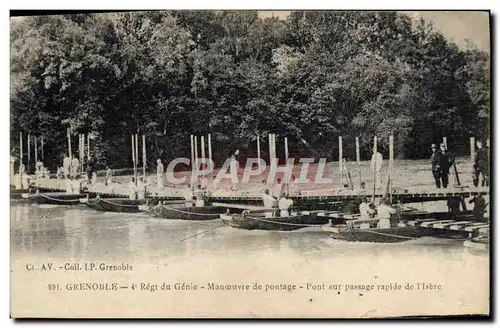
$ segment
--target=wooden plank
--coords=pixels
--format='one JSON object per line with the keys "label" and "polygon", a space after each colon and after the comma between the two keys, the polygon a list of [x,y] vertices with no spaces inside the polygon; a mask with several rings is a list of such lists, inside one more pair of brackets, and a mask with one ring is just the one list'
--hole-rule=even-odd
{"label": "wooden plank", "polygon": [[464,227],[468,227],[479,226],[484,225],[484,223],[473,223],[469,222],[465,224],[456,224],[449,227],[450,230],[463,230]]}
{"label": "wooden plank", "polygon": [[433,227],[435,223],[436,224],[443,223],[454,221],[452,220],[434,220],[436,221],[426,222],[423,223],[419,226],[424,227]]}
{"label": "wooden plank", "polygon": [[407,221],[407,224],[411,226],[416,226],[426,222],[436,222],[436,219],[417,219],[419,220],[415,220]]}
{"label": "wooden plank", "polygon": [[484,228],[488,228],[489,226],[488,224],[484,224],[483,222],[483,225],[473,226],[469,226],[464,228],[464,230],[468,232],[472,232],[479,229]]}
{"label": "wooden plank", "polygon": [[215,202],[211,205],[214,206],[221,207],[238,209],[251,210],[266,210],[270,211],[277,210],[275,207],[275,209],[271,208],[267,208],[263,206],[246,205],[242,204],[237,204],[223,203]]}
{"label": "wooden plank", "polygon": [[439,224],[434,225],[435,229],[436,228],[444,229],[454,225],[463,224],[470,224],[470,221],[453,221],[451,222]]}

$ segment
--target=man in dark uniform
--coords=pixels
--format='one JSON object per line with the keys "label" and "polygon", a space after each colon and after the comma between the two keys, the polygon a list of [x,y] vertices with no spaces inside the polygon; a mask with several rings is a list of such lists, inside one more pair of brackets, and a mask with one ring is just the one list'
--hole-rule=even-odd
{"label": "man in dark uniform", "polygon": [[473,212],[474,216],[477,221],[485,221],[484,216],[485,210],[486,212],[486,207],[487,205],[485,199],[481,196],[483,195],[477,195],[468,202],[470,203],[474,203],[474,207]]}
{"label": "man in dark uniform", "polygon": [[431,146],[432,152],[431,160],[432,168],[432,173],[435,180],[436,185],[437,189],[441,187],[441,172],[439,162],[439,153],[437,150],[436,144],[432,144]]}
{"label": "man in dark uniform", "polygon": [[479,177],[482,175],[481,186],[488,186],[489,170],[489,149],[486,147],[483,148],[481,141],[477,141],[477,149],[475,155],[473,167],[474,167],[474,180],[473,182],[475,187],[479,187]]}
{"label": "man in dark uniform", "polygon": [[447,188],[448,184],[448,180],[449,172],[450,169],[454,163],[455,160],[453,156],[449,153],[448,152],[444,143],[443,142],[440,146],[440,152],[438,153],[440,172],[442,184],[443,188]]}

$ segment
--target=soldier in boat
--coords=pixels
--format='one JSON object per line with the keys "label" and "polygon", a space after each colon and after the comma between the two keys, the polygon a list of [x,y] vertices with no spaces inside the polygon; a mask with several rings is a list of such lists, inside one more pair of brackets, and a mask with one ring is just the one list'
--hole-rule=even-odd
{"label": "soldier in boat", "polygon": [[107,165],[106,171],[105,184],[106,186],[111,184],[112,182],[112,171],[110,167],[108,166]]}
{"label": "soldier in boat", "polygon": [[80,194],[81,190],[81,181],[78,177],[74,177],[72,180],[71,187],[72,185],[72,193],[75,194]]}
{"label": "soldier in boat", "polygon": [[159,190],[163,190],[164,188],[163,175],[164,177],[164,166],[161,160],[162,159],[157,159],[157,187]]}
{"label": "soldier in boat", "polygon": [[[276,199],[271,195],[270,194],[268,189],[266,189],[263,194],[262,198],[263,198],[264,207],[267,208],[274,208],[275,206]],[[265,213],[265,217],[271,218],[274,217],[274,211],[270,211],[272,212],[267,212]]]}
{"label": "soldier in boat", "polygon": [[482,177],[481,182],[482,187],[489,185],[488,181],[489,177],[489,150],[487,147],[483,148],[482,143],[479,139],[476,143],[477,147],[476,154],[475,152],[474,162],[473,166],[474,172],[473,182],[475,187],[479,187],[480,177]]}
{"label": "soldier in boat", "polygon": [[199,185],[198,183],[197,188],[194,193],[195,202],[195,206],[197,207],[201,207],[205,206],[205,192],[200,184]]}
{"label": "soldier in boat", "polygon": [[78,176],[79,168],[80,164],[76,153],[74,157],[71,161],[71,174],[73,177],[77,177]]}
{"label": "soldier in boat", "polygon": [[66,194],[71,194],[73,193],[72,178],[73,177],[68,176],[65,180],[65,186]]}
{"label": "soldier in boat", "polygon": [[372,202],[370,202],[368,201],[368,197],[363,197],[362,200],[361,204],[359,206],[359,210],[361,217],[361,219],[366,219],[373,218],[376,212],[371,206]]}
{"label": "soldier in boat", "polygon": [[94,187],[97,183],[97,173],[94,171],[92,172],[91,185],[94,185]]}
{"label": "soldier in boat", "polygon": [[183,194],[185,201],[185,205],[186,207],[190,207],[194,206],[194,192],[191,187],[188,186],[184,189]]}
{"label": "soldier in boat", "polygon": [[385,198],[377,208],[377,217],[379,220],[377,227],[380,228],[389,228],[392,226],[391,221],[392,215],[396,213],[396,211],[393,207],[389,206],[391,205],[389,200]]}
{"label": "soldier in boat", "polygon": [[136,189],[137,185],[136,184],[135,179],[133,176],[130,181],[128,186],[129,190],[129,199],[134,200],[136,199]]}
{"label": "soldier in boat", "polygon": [[144,178],[141,176],[140,178],[139,176],[137,187],[137,199],[141,200],[145,199],[145,197],[147,193],[147,183],[146,183]]}
{"label": "soldier in boat", "polygon": [[72,159],[68,156],[65,156],[63,160],[63,174],[65,178],[68,178],[70,174],[71,160]]}
{"label": "soldier in boat", "polygon": [[280,212],[280,216],[282,217],[286,217],[290,216],[289,208],[293,205],[293,200],[287,198],[285,193],[282,193],[281,197],[278,203],[278,205]]}

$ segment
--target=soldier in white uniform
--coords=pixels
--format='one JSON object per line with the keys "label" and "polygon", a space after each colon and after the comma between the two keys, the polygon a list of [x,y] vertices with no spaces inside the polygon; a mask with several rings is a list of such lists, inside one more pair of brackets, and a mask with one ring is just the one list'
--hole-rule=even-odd
{"label": "soldier in white uniform", "polygon": [[161,160],[162,159],[157,159],[157,187],[159,190],[163,190],[164,186],[163,178],[164,176],[164,166]]}
{"label": "soldier in white uniform", "polygon": [[[264,192],[263,196],[262,196],[265,209],[266,208],[274,208],[275,206],[276,199],[269,194],[269,190],[267,188]],[[272,218],[274,215],[274,211],[269,211],[271,212],[265,212],[265,217],[268,218]]]}
{"label": "soldier in white uniform", "polygon": [[290,216],[289,208],[293,205],[293,200],[287,198],[284,192],[281,196],[281,197],[278,204],[280,211],[280,216],[282,217],[286,217]]}

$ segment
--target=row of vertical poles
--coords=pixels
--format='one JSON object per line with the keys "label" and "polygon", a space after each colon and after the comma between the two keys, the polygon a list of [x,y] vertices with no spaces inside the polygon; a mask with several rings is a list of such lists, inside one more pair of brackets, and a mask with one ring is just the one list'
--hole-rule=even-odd
{"label": "row of vertical poles", "polygon": [[198,169],[196,165],[197,161],[200,159],[199,155],[201,152],[201,158],[206,160],[206,154],[208,151],[208,159],[211,164],[213,159],[212,156],[212,149],[211,134],[208,134],[205,139],[205,136],[199,136],[200,143],[199,148],[200,152],[198,152],[198,136],[194,135],[190,135],[191,147],[191,167],[193,172]]}
{"label": "row of vertical poles", "polygon": [[[38,161],[38,140],[41,140],[40,141],[40,147],[42,162],[44,159],[44,143],[43,136],[39,139],[35,136],[33,136],[34,146],[35,159],[35,163],[39,162]],[[30,170],[31,156],[31,137],[32,137],[29,133],[27,136],[27,160],[28,158],[27,167],[27,172],[31,171]],[[24,159],[23,146],[23,134],[24,133],[20,132],[20,154],[19,158],[20,164],[23,163]]]}
{"label": "row of vertical poles", "polygon": [[[131,135],[132,149],[132,156],[134,172],[135,182],[137,184],[137,170],[139,159],[139,141],[138,134],[133,134],[135,135]],[[146,167],[147,163],[146,150],[146,140],[145,135],[142,135],[142,153],[143,175],[144,180],[146,177]]]}

